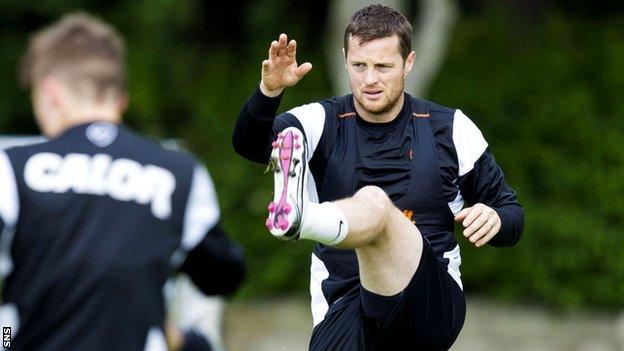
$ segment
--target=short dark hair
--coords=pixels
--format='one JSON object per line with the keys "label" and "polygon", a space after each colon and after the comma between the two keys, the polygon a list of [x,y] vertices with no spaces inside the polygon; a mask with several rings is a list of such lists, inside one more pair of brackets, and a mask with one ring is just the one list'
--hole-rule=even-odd
{"label": "short dark hair", "polygon": [[363,8],[357,11],[351,18],[345,30],[344,37],[344,42],[345,56],[348,51],[348,43],[350,36],[358,38],[362,44],[373,40],[397,35],[400,42],[400,50],[404,61],[412,50],[412,26],[404,15],[400,12],[388,6],[378,4],[374,4]]}
{"label": "short dark hair", "polygon": [[118,93],[123,93],[125,89],[125,46],[123,40],[113,27],[98,19],[85,13],[77,12],[66,15],[57,22],[39,31],[30,39],[27,51],[20,63],[20,80],[24,86],[29,87],[48,74],[57,74],[64,78],[70,86],[79,87],[84,87],[84,83],[95,89],[96,95],[112,89]]}

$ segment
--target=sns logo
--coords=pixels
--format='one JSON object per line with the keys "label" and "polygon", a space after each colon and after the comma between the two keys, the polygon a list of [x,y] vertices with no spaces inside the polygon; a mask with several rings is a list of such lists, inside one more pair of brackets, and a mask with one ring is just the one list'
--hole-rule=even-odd
{"label": "sns logo", "polygon": [[10,348],[11,346],[11,327],[4,327],[2,328],[3,332],[3,347],[6,348]]}
{"label": "sns logo", "polygon": [[165,219],[171,215],[171,197],[176,185],[175,177],[169,170],[153,165],[142,165],[135,161],[122,158],[113,160],[109,155],[103,154],[90,155],[74,153],[63,156],[57,154],[44,152],[36,154],[30,157],[25,165],[24,176],[26,184],[35,191],[43,192],[64,193],[70,191],[79,194],[107,195],[114,199],[121,201],[132,201],[145,205],[150,204],[152,214],[159,219]]}

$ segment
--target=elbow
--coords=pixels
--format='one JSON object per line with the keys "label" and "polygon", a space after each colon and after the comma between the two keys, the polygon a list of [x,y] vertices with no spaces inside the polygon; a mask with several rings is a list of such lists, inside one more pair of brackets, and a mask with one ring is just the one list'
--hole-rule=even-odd
{"label": "elbow", "polygon": [[216,295],[221,295],[230,296],[234,294],[243,283],[246,273],[246,267],[243,260],[236,262],[229,262],[224,264],[219,267],[215,267],[212,271],[208,269],[204,271],[201,277],[197,275],[191,277],[196,286],[207,296]]}
{"label": "elbow", "polygon": [[229,276],[226,281],[224,281],[222,294],[229,296],[233,295],[240,287],[244,281],[246,274],[246,266],[243,260],[237,264],[229,269]]}
{"label": "elbow", "polygon": [[496,241],[492,240],[492,246],[497,247],[514,247],[520,240],[522,236],[522,232],[516,232],[518,233],[513,233],[505,238],[505,240]]}
{"label": "elbow", "polygon": [[242,143],[239,140],[239,139],[235,133],[232,137],[232,145],[234,150],[237,154],[241,156],[246,157],[246,152],[244,148]]}
{"label": "elbow", "polygon": [[247,128],[245,128],[244,124],[241,124],[241,118],[240,115],[233,132],[231,142],[232,140],[232,145],[236,153],[245,158],[249,158],[250,154],[250,149],[247,143],[245,143],[245,137],[247,134]]}
{"label": "elbow", "polygon": [[520,216],[515,233],[513,240],[510,246],[514,246],[519,242],[523,235],[524,231],[524,214],[521,208],[520,210]]}
{"label": "elbow", "polygon": [[188,274],[196,286],[206,295],[233,295],[242,284],[246,274],[246,266],[244,249],[238,245],[227,243],[224,245],[216,245],[214,248],[209,245],[205,245],[191,252],[187,260],[182,267],[182,271]]}
{"label": "elbow", "polygon": [[518,209],[518,216],[516,220],[513,224],[513,228],[512,233],[513,231],[512,239],[509,246],[515,246],[520,240],[523,234],[524,230],[524,212],[521,206]]}
{"label": "elbow", "polygon": [[261,164],[267,164],[269,157],[263,153],[258,153],[259,149],[255,148],[255,149],[248,146],[241,138],[234,135],[232,138],[232,145],[236,153],[246,159],[253,162]]}
{"label": "elbow", "polygon": [[232,145],[235,152],[241,156],[245,158],[249,158],[250,154],[249,153],[248,148],[245,147],[245,144],[240,136],[235,132],[232,137]]}

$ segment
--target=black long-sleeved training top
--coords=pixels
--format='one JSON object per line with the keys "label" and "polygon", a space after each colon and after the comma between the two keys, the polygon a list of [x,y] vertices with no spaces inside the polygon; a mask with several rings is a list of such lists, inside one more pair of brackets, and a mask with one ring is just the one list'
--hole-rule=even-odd
{"label": "black long-sleeved training top", "polygon": [[[241,110],[233,135],[233,144],[236,151],[247,159],[260,163],[268,163],[272,142],[277,132],[294,125],[305,134],[311,157],[309,163],[312,176],[309,192],[313,201],[331,201],[351,196],[364,185],[375,185],[383,188],[398,208],[413,221],[435,252],[440,262],[461,287],[459,267],[461,260],[458,246],[454,236],[454,217],[465,204],[483,203],[495,209],[501,218],[501,230],[489,243],[494,246],[512,246],[519,240],[523,227],[523,212],[514,192],[505,181],[503,173],[496,163],[480,130],[461,110],[447,108],[425,100],[413,98],[406,92],[403,108],[393,121],[385,123],[370,123],[359,117],[354,107],[352,95],[337,97],[298,107],[275,117],[281,98],[267,98],[257,89]],[[311,281],[312,309],[315,325],[323,319],[328,307],[359,282],[357,259],[353,250],[340,250],[318,244],[312,256]]]}

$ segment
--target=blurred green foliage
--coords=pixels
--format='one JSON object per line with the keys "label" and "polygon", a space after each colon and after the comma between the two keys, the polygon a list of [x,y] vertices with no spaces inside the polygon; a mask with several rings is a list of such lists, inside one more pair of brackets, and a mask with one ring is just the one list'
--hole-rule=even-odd
{"label": "blurred green foliage", "polygon": [[[462,242],[464,287],[468,293],[481,293],[515,301],[536,301],[563,308],[594,307],[609,309],[624,308],[624,237],[621,230],[624,220],[624,118],[624,103],[619,102],[624,86],[624,17],[615,15],[569,17],[557,10],[548,10],[538,18],[522,18],[503,8],[497,7],[463,16],[457,25],[448,56],[428,98],[445,105],[459,107],[479,125],[526,210],[525,236],[515,249],[476,249]],[[37,133],[30,109],[28,92],[18,89],[14,70],[25,47],[29,33],[72,9],[87,9],[115,25],[128,41],[131,106],[125,119],[129,125],[154,137],[181,138],[191,151],[206,163],[218,188],[225,228],[248,249],[249,277],[239,296],[249,297],[288,292],[307,293],[311,242],[285,244],[272,239],[264,227],[265,207],[272,191],[272,178],[262,174],[264,166],[251,164],[235,154],[231,146],[231,134],[239,109],[258,83],[260,66],[271,40],[283,31],[299,40],[299,56],[314,63],[314,71],[285,95],[281,110],[332,95],[324,64],[323,25],[326,2],[313,5],[286,1],[232,1],[227,5],[190,0],[82,1],[61,0],[18,3],[0,0],[0,99],[0,133]]]}
{"label": "blurred green foliage", "polygon": [[571,308],[595,306],[607,309],[624,308],[624,197],[624,118],[624,104],[621,99],[624,83],[624,16],[612,16],[597,18],[566,18],[556,11],[539,21],[527,23],[499,9],[491,9],[485,16],[465,19],[460,23],[448,57],[432,89],[431,99],[441,103],[460,107],[480,126],[508,180],[518,193],[526,212],[525,235],[515,248],[498,250],[473,248],[463,242],[463,279],[466,291],[500,296],[513,301],[541,301],[553,306]]}

